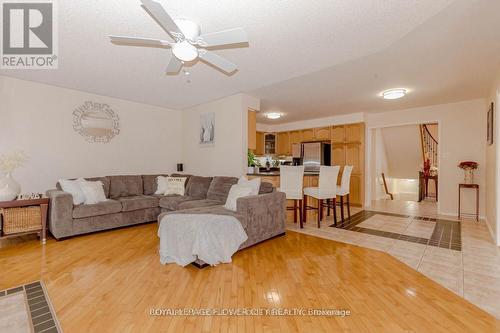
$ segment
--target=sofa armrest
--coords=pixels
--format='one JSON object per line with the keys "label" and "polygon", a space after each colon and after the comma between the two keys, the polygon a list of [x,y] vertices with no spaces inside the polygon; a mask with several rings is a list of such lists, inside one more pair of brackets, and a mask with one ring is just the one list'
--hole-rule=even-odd
{"label": "sofa armrest", "polygon": [[282,192],[272,192],[272,193],[243,197],[237,199],[237,214],[245,215],[246,225],[245,229],[249,238],[252,243],[256,243],[269,238],[276,236],[285,232],[286,228],[286,195]]}
{"label": "sofa armrest", "polygon": [[50,200],[49,211],[49,219],[48,224],[50,232],[58,239],[61,238],[71,236],[73,232],[73,198],[71,194],[63,191],[54,189],[55,190],[48,190],[46,193]]}

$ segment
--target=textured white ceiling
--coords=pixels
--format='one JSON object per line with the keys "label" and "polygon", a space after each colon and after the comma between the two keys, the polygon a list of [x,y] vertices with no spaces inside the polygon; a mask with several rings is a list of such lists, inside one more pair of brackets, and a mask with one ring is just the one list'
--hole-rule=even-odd
{"label": "textured white ceiling", "polygon": [[[425,81],[407,81],[407,74],[415,75],[423,69],[418,66],[409,67],[399,75],[395,66],[389,81],[388,74],[371,67],[380,63],[350,66],[340,65],[341,75],[327,78],[321,72],[302,78],[306,87],[296,88],[296,81],[288,81],[282,86],[272,84],[341,64],[382,51],[415,29],[451,4],[453,0],[267,0],[220,0],[214,1],[198,0],[188,1],[184,0],[160,1],[173,17],[186,17],[200,23],[205,33],[241,26],[248,31],[250,42],[248,48],[221,50],[216,52],[239,65],[239,72],[229,77],[202,63],[196,64],[191,70],[191,83],[187,84],[182,76],[166,76],[165,71],[171,51],[164,49],[112,45],[107,38],[108,34],[126,35],[159,38],[166,38],[166,34],[147,14],[140,6],[139,0],[66,0],[59,2],[59,70],[2,70],[0,74],[166,107],[180,109],[239,92],[251,92],[265,97],[265,106],[288,108],[288,97],[293,97],[293,106],[301,105],[299,115],[311,110],[310,116],[324,115],[325,111],[337,113],[348,109],[330,109],[331,104],[357,106],[359,95],[368,98],[377,90],[388,87],[393,81],[399,84],[419,84]],[[421,56],[428,56],[431,51],[420,50],[417,55],[404,53],[405,58],[400,58],[401,63],[421,62]],[[433,47],[433,37],[442,28],[430,32],[428,45]],[[359,81],[354,78],[385,83],[377,85]],[[377,74],[379,79],[369,79],[362,73]],[[464,25],[461,33],[467,33],[471,26]],[[290,108],[290,120],[298,109]],[[475,0],[456,0],[473,3]],[[332,88],[325,87],[325,83],[331,84]],[[269,85],[269,89],[258,89]],[[294,88],[287,93],[288,86]],[[311,105],[311,109],[301,107]]]}
{"label": "textured white ceiling", "polygon": [[[263,111],[281,111],[285,117],[275,121],[264,118],[261,112],[257,122],[269,124],[276,124],[355,112],[376,112],[460,101],[488,96],[495,78],[500,72],[500,0],[458,0],[392,45],[377,53],[339,64],[308,74],[255,90],[251,93],[261,97],[261,107]],[[404,87],[409,89],[409,94],[404,98],[397,100],[383,100],[379,94],[385,89]]]}

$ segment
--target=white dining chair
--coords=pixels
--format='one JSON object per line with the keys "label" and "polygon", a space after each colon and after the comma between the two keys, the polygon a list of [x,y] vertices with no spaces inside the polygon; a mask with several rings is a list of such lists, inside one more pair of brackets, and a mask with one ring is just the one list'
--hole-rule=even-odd
{"label": "white dining chair", "polygon": [[[341,218],[343,224],[344,222],[344,204],[348,205],[347,206],[348,218],[350,219],[351,216],[350,211],[350,182],[353,166],[351,165],[346,165],[343,170],[341,182],[341,186],[337,186],[337,194],[340,198]],[[344,202],[344,197],[346,198],[346,202]],[[332,206],[335,207],[335,205]]]}
{"label": "white dining chair", "polygon": [[294,223],[297,223],[297,208],[299,211],[300,228],[303,228],[303,220],[302,216],[303,202],[303,186],[304,170],[304,166],[280,166],[280,186],[277,190],[286,194],[286,200],[293,200],[293,206],[289,207],[287,206],[286,210],[294,210]]}
{"label": "white dining chair", "polygon": [[[318,187],[308,187],[304,188],[303,217],[304,223],[306,220],[307,210],[317,210],[317,220],[318,228],[320,228],[320,223],[323,217],[323,215],[324,201],[330,199],[334,205],[336,201],[337,187],[337,180],[340,168],[339,166],[320,166],[319,179]],[[317,199],[318,203],[317,207],[309,206],[307,204],[307,197],[311,197]],[[336,214],[334,210],[334,222],[336,226]]]}

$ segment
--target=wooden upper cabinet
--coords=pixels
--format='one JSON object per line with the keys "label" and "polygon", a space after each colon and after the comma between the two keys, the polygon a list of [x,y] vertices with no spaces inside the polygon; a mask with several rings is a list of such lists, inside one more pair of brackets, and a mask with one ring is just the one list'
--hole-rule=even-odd
{"label": "wooden upper cabinet", "polygon": [[262,132],[256,132],[256,143],[255,154],[258,155],[263,155],[264,153],[264,133]]}
{"label": "wooden upper cabinet", "polygon": [[294,144],[295,143],[300,143],[301,141],[301,132],[297,130],[295,131],[290,131],[289,134],[289,139],[290,145]]}
{"label": "wooden upper cabinet", "polygon": [[292,152],[290,152],[290,147],[289,132],[279,132],[277,135],[277,152],[275,152],[279,155],[288,155]]}
{"label": "wooden upper cabinet", "polygon": [[315,128],[314,131],[314,139],[319,141],[324,140],[330,140],[330,127],[324,127],[320,128]]}
{"label": "wooden upper cabinet", "polygon": [[331,139],[333,143],[344,143],[345,141],[345,126],[343,125],[339,125],[341,126],[332,126],[331,129]]}
{"label": "wooden upper cabinet", "polygon": [[345,131],[346,141],[349,142],[353,142],[360,143],[364,142],[364,124],[362,123],[356,123],[358,124],[353,124],[345,125]]}
{"label": "wooden upper cabinet", "polygon": [[314,141],[314,129],[303,129],[305,130],[301,130],[301,141]]}
{"label": "wooden upper cabinet", "polygon": [[251,110],[248,110],[248,149],[253,150],[257,149],[256,148],[256,112]]}

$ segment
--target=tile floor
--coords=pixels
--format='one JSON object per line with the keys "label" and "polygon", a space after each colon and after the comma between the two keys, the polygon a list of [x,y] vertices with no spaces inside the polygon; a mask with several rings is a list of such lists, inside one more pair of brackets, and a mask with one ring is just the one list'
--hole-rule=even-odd
{"label": "tile floor", "polygon": [[[457,225],[454,217],[437,215],[436,203],[429,201],[419,202],[396,200],[380,200],[372,203],[370,216],[355,226],[362,231],[355,231],[331,227],[333,220],[331,216],[326,218],[318,229],[315,221],[307,222],[302,230],[294,223],[288,223],[288,229],[320,237],[386,252],[411,267],[500,319],[500,248],[494,244],[484,221],[463,220],[459,222],[459,235],[452,235],[453,231],[451,225]],[[431,241],[438,233],[443,240],[449,236],[443,236],[445,228],[451,234],[448,246],[440,247],[440,242]],[[427,240],[424,244],[407,239],[420,239]],[[359,213],[361,209],[352,208],[352,215]],[[440,220],[444,220],[440,229],[435,226]],[[391,234],[404,235],[396,238],[390,237]],[[461,244],[452,249],[452,244]],[[404,215],[403,217],[384,213]],[[426,217],[424,219],[414,217]]]}

